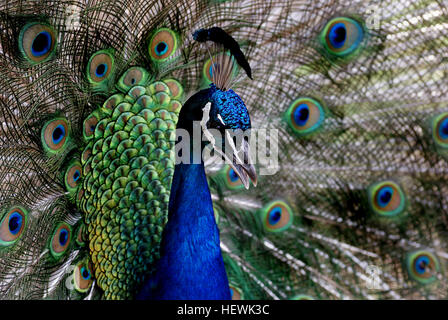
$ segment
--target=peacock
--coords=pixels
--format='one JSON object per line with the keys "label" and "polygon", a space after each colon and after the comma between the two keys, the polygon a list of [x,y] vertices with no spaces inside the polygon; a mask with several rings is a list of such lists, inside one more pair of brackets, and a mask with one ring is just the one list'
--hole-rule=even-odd
{"label": "peacock", "polygon": [[0,3],[0,299],[276,299],[447,299],[448,213],[448,4],[443,0],[188,0],[13,0]]}

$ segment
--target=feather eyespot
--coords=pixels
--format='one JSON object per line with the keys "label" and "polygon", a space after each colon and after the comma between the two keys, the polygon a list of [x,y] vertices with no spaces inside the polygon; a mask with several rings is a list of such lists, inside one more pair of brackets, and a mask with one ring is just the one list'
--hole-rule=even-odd
{"label": "feather eyespot", "polygon": [[327,23],[321,35],[321,42],[328,53],[341,57],[345,57],[354,53],[359,49],[364,37],[364,30],[361,24],[354,19],[343,17],[333,19]]}
{"label": "feather eyespot", "polygon": [[125,91],[126,93],[134,86],[140,86],[145,85],[148,80],[150,77],[149,73],[143,68],[139,67],[132,67],[126,71],[121,77],[117,85],[119,89],[122,89],[124,93]]}
{"label": "feather eyespot", "polygon": [[440,115],[436,117],[433,121],[432,127],[433,127],[432,131],[433,133],[432,135],[434,140],[439,147],[444,148],[448,148],[448,112]]}
{"label": "feather eyespot", "polygon": [[220,68],[218,63],[213,63],[213,59],[209,59],[205,64],[204,66],[203,73],[204,76],[210,83],[213,82],[213,74],[214,74],[213,70],[215,70],[215,72],[219,72],[219,68]]}
{"label": "feather eyespot", "polygon": [[72,195],[76,193],[79,184],[80,184],[82,176],[82,168],[81,164],[78,160],[74,160],[72,161],[71,161],[67,168],[64,176],[64,180],[65,186],[67,190]]}
{"label": "feather eyespot", "polygon": [[236,74],[237,70],[237,65],[234,61],[234,58],[230,54],[226,53],[220,53],[215,55],[207,60],[203,67],[203,76],[207,83],[217,83],[217,78],[214,82],[214,78],[223,72],[229,72],[232,74],[226,74],[225,76],[230,78]]}
{"label": "feather eyespot", "polygon": [[164,61],[173,55],[177,49],[178,44],[177,43],[177,36],[175,32],[167,28],[160,28],[153,34],[149,42],[149,46],[148,48],[150,56],[153,60],[160,62]]}
{"label": "feather eyespot", "polygon": [[229,171],[229,181],[232,182],[236,182],[239,178],[237,174],[236,173],[233,168],[230,168]]}
{"label": "feather eyespot", "polygon": [[76,266],[73,272],[74,272],[74,284],[77,291],[83,293],[87,292],[91,286],[93,282],[93,278],[91,265],[89,262],[85,261],[80,261]]}
{"label": "feather eyespot", "polygon": [[101,50],[92,55],[92,56],[89,60],[87,69],[89,81],[93,84],[100,84],[106,81],[109,77],[114,68],[114,58],[110,50]]}
{"label": "feather eyespot", "polygon": [[243,300],[243,293],[241,289],[234,285],[230,284],[229,286],[230,290],[230,295],[232,300]]}
{"label": "feather eyespot", "polygon": [[301,136],[308,135],[314,132],[320,128],[323,123],[325,119],[325,113],[322,104],[314,99],[310,98],[298,98],[291,104],[286,113],[286,120],[292,130],[297,134]]}
{"label": "feather eyespot", "polygon": [[36,22],[25,25],[22,29],[19,36],[19,48],[22,53],[27,60],[32,63],[39,63],[44,61],[50,58],[53,54],[55,50],[56,40],[56,34],[54,30],[48,25]]}
{"label": "feather eyespot", "polygon": [[53,257],[58,258],[62,256],[67,250],[70,244],[71,240],[71,228],[68,224],[64,223],[60,223],[57,227],[52,236],[50,246],[50,250]]}
{"label": "feather eyespot", "polygon": [[244,188],[244,186],[239,177],[231,166],[227,165],[224,170],[225,170],[225,178],[226,184],[229,189],[240,189]]}
{"label": "feather eyespot", "polygon": [[293,221],[293,214],[292,210],[286,202],[280,200],[272,202],[263,208],[261,213],[262,217],[263,225],[266,231],[273,232],[281,232],[286,230],[292,225]]}
{"label": "feather eyespot", "polygon": [[389,217],[398,215],[404,211],[406,205],[406,201],[404,193],[401,187],[396,183],[392,181],[386,181],[382,182],[376,183],[369,187],[368,190],[369,202],[373,211],[380,215]]}
{"label": "feather eyespot", "polygon": [[437,275],[440,271],[440,265],[438,260],[436,256],[430,252],[425,250],[418,250],[407,255],[406,262],[406,266],[410,277],[416,281],[422,284],[428,284],[433,282],[437,280]]}
{"label": "feather eyespot", "polygon": [[63,118],[56,118],[45,123],[41,131],[41,139],[43,143],[44,149],[51,153],[56,153],[62,151],[66,145],[67,140],[69,132],[69,126],[67,120]]}
{"label": "feather eyespot", "polygon": [[16,242],[23,233],[26,223],[28,211],[23,208],[19,207],[14,207],[9,210],[3,218],[0,225],[0,246],[7,246],[11,245]]}

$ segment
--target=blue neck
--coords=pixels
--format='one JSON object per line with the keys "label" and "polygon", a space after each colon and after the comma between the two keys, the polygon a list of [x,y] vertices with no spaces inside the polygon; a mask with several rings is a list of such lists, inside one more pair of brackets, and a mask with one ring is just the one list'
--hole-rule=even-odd
{"label": "blue neck", "polygon": [[156,274],[147,281],[137,297],[143,299],[194,299],[203,300],[210,299],[219,300],[230,299],[230,291],[220,248],[219,231],[215,221],[211,197],[205,173],[203,164],[178,164],[175,168],[170,197],[168,222],[163,232],[161,246],[161,257],[156,266]]}

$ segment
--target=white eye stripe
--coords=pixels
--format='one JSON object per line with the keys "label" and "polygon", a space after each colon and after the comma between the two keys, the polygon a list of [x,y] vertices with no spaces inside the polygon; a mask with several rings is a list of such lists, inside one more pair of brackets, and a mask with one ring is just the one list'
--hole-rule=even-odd
{"label": "white eye stripe", "polygon": [[223,125],[226,125],[220,114],[217,115],[217,116],[220,121]]}
{"label": "white eye stripe", "polygon": [[203,110],[203,116],[201,121],[200,122],[203,132],[207,139],[211,142],[214,147],[215,145],[215,140],[213,136],[207,128],[207,126],[206,125],[210,117],[209,113],[210,113],[211,104],[209,101],[205,106]]}

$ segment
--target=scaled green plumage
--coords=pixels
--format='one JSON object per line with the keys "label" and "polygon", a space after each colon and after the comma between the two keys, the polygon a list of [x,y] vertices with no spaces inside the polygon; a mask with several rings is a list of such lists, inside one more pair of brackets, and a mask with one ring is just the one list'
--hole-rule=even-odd
{"label": "scaled green plumage", "polygon": [[79,190],[78,205],[85,214],[91,258],[98,284],[105,292],[105,298],[120,299],[131,297],[159,255],[158,251],[163,228],[166,222],[171,182],[174,171],[174,155],[175,133],[178,112],[173,106],[180,102],[171,99],[172,95],[167,85],[163,82],[154,82],[145,86],[140,85],[132,86],[126,94],[115,94],[105,102],[103,107],[96,112],[96,126],[84,151],[91,155],[83,165],[83,183]]}

